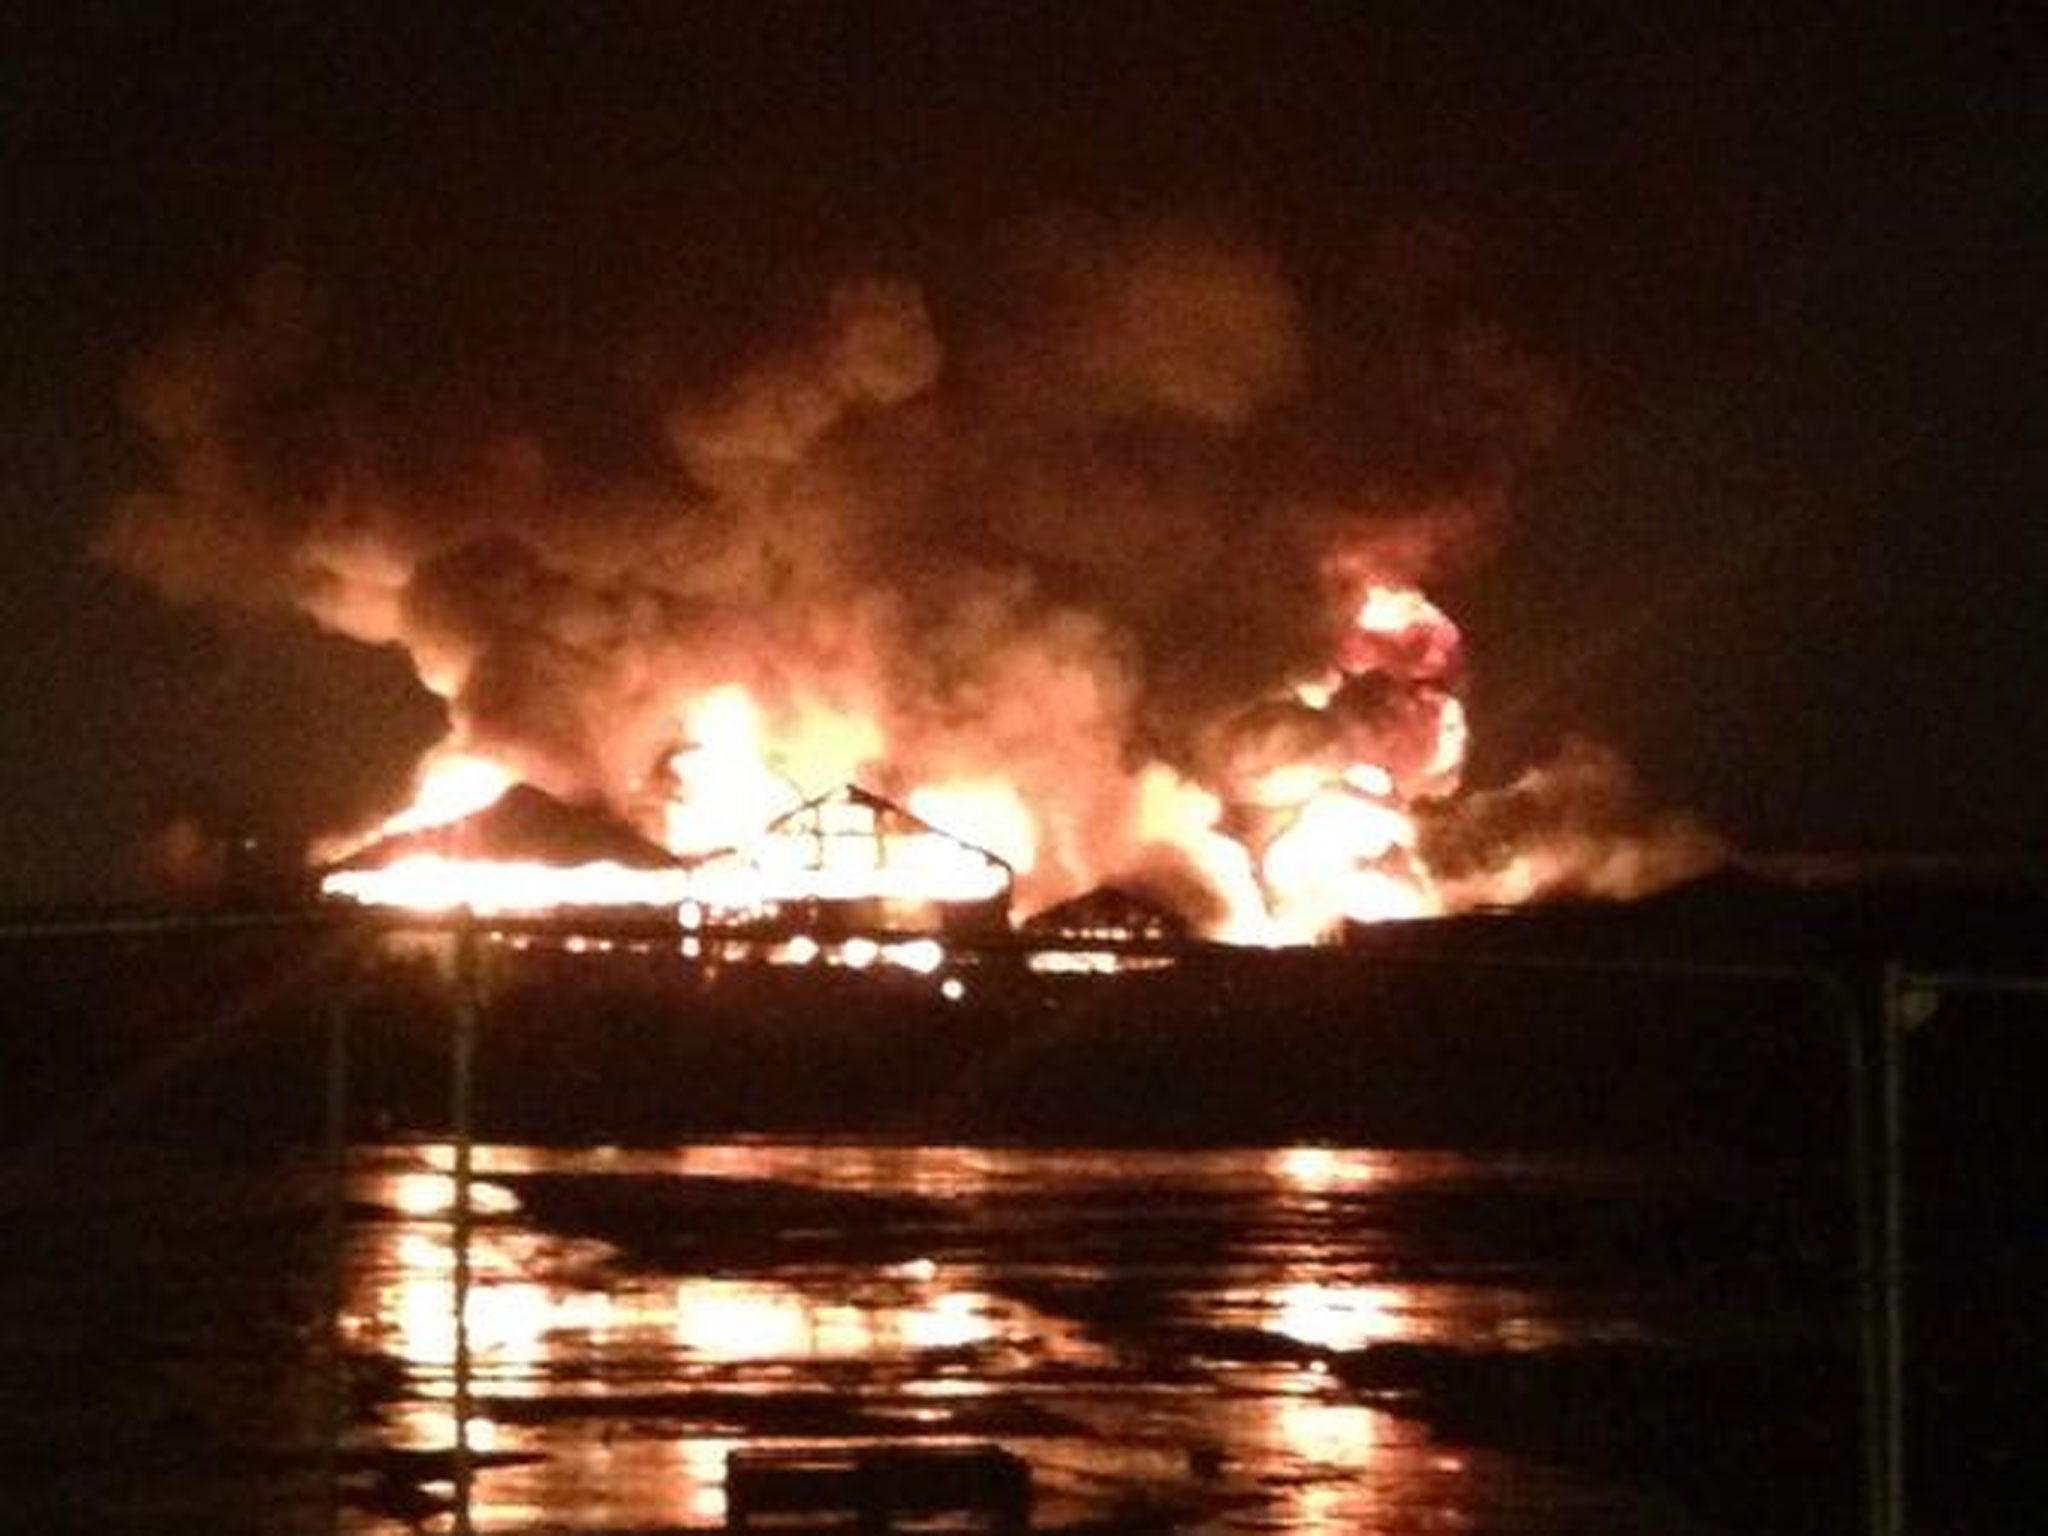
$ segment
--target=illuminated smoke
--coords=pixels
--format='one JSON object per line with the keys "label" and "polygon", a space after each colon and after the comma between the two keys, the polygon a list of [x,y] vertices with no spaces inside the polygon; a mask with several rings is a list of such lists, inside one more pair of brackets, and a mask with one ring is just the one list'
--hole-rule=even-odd
{"label": "illuminated smoke", "polygon": [[1505,788],[1472,794],[1434,808],[1422,819],[1423,846],[1449,903],[1456,908],[1509,905],[1547,898],[1631,898],[1689,878],[1721,864],[1728,851],[1718,836],[1694,817],[1654,806],[1626,764],[1610,750],[1581,738],[1568,738],[1552,761],[1529,770]]}
{"label": "illuminated smoke", "polygon": [[1460,637],[1419,588],[1499,521],[1522,463],[1557,430],[1556,398],[1496,330],[1466,319],[1425,335],[1395,327],[1369,366],[1319,352],[1305,303],[1270,253],[1194,225],[1038,230],[980,284],[929,290],[904,274],[857,275],[774,322],[715,379],[696,369],[629,432],[634,452],[600,462],[554,426],[550,378],[536,367],[526,415],[445,413],[368,365],[312,283],[285,272],[256,283],[229,312],[177,334],[138,371],[130,404],[158,450],[156,479],[114,509],[100,553],[176,600],[297,613],[357,641],[400,644],[451,720],[436,762],[483,763],[562,795],[603,801],[676,849],[726,842],[793,801],[856,778],[1005,856],[1032,906],[1117,876],[1171,900],[1205,930],[1245,938],[1313,938],[1337,919],[1436,912],[1446,903],[1413,812],[1460,789],[1466,726]]}

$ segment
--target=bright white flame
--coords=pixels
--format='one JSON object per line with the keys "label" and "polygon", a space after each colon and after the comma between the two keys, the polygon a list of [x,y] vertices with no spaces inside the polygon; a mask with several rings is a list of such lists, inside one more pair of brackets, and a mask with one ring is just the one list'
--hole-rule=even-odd
{"label": "bright white flame", "polygon": [[914,790],[906,805],[915,816],[965,841],[998,855],[1018,874],[1028,873],[1035,867],[1038,841],[1035,818],[1015,787],[1001,778],[951,782]]}
{"label": "bright white flame", "polygon": [[1383,635],[1397,635],[1412,629],[1455,630],[1449,617],[1418,589],[1411,586],[1395,587],[1374,584],[1368,588],[1353,620],[1357,627],[1368,632]]}
{"label": "bright white flame", "polygon": [[381,838],[449,823],[489,808],[510,789],[516,780],[510,770],[490,759],[462,751],[431,757],[424,766],[409,806],[380,826],[376,835]]}
{"label": "bright white flame", "polygon": [[953,1349],[989,1340],[997,1334],[993,1299],[978,1292],[941,1290],[920,1284],[916,1295],[883,1303],[825,1300],[794,1287],[769,1282],[702,1279],[682,1282],[673,1295],[673,1329],[678,1344],[695,1355],[720,1362],[845,1359],[903,1350]]}
{"label": "bright white flame", "polygon": [[312,850],[316,862],[336,861],[384,838],[440,826],[483,811],[495,803],[517,782],[511,770],[488,758],[456,749],[436,748],[416,770],[412,797],[404,808],[377,825],[362,832],[321,842]]}
{"label": "bright white flame", "polygon": [[1342,776],[1345,785],[1359,794],[1384,799],[1391,798],[1396,791],[1392,774],[1384,766],[1359,762],[1348,767]]}
{"label": "bright white flame", "polygon": [[1276,1150],[1269,1158],[1269,1168],[1279,1182],[1293,1189],[1314,1193],[1381,1182],[1388,1175],[1382,1154],[1312,1145],[1297,1145]]}
{"label": "bright white flame", "polygon": [[666,843],[673,852],[703,852],[734,846],[804,798],[799,788],[769,767],[763,752],[761,714],[745,690],[736,686],[713,690],[692,704],[684,720],[688,744],[673,755],[670,766],[677,780],[677,792],[666,808]]}
{"label": "bright white flame", "polygon": [[1060,976],[1090,976],[1169,969],[1176,963],[1171,956],[1134,955],[1098,950],[1044,950],[1031,952],[1026,961],[1027,968],[1037,974]]}
{"label": "bright white flame", "polygon": [[381,868],[331,872],[321,881],[322,894],[370,905],[401,907],[422,912],[470,911],[482,915],[536,914],[563,907],[677,907],[689,894],[687,869],[635,868],[607,861],[568,868],[532,862],[495,862],[445,858],[437,854],[416,854]]}
{"label": "bright white flame", "polygon": [[1340,917],[1365,922],[1426,916],[1438,909],[1434,894],[1423,877],[1411,868],[1385,868],[1381,861],[1397,861],[1412,850],[1415,834],[1412,818],[1397,806],[1368,797],[1338,791],[1321,793],[1304,806],[1288,829],[1269,846],[1261,866],[1265,882],[1274,895],[1277,916],[1292,920],[1307,937],[1315,937]]}
{"label": "bright white flame", "polygon": [[803,966],[814,963],[821,955],[821,947],[816,940],[807,935],[799,934],[772,951],[770,957],[775,963]]}
{"label": "bright white flame", "polygon": [[1249,849],[1217,829],[1224,808],[1217,796],[1162,764],[1149,764],[1138,776],[1138,813],[1141,838],[1174,848],[1190,861],[1221,900],[1225,914],[1210,925],[1213,936],[1230,943],[1263,945],[1287,941],[1273,922],[1257,879]]}
{"label": "bright white flame", "polygon": [[1297,680],[1292,686],[1291,690],[1298,701],[1312,709],[1321,710],[1328,706],[1342,682],[1342,673],[1331,673],[1312,679]]}

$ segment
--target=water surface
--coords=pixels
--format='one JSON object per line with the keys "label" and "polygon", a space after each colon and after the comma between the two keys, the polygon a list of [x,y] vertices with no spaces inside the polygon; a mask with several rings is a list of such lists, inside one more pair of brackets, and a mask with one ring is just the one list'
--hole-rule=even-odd
{"label": "water surface", "polygon": [[[345,1490],[342,1530],[453,1529],[457,1398],[468,1401],[468,1523],[478,1531],[677,1531],[721,1526],[724,1455],[736,1445],[995,1440],[1032,1463],[1039,1526],[1232,1532],[1705,1532],[1740,1529],[1649,1469],[1630,1470],[1494,1415],[1446,1415],[1428,1389],[1433,1360],[1533,1362],[1585,1350],[1742,1360],[1829,1346],[1845,1325],[1834,1254],[1811,1235],[1811,1192],[1794,1180],[1637,1158],[1296,1148],[1152,1152],[735,1141],[662,1150],[478,1148],[469,1222],[454,1220],[451,1149],[437,1144],[356,1147],[347,1160],[344,1206],[331,1208],[317,1157],[252,1167],[108,1152],[5,1208],[18,1259],[5,1276],[8,1417],[52,1519],[89,1510],[94,1529],[325,1530],[330,1478]],[[1571,1412],[1626,1421],[1635,1405],[1580,1395]],[[1848,1416],[1829,1383],[1799,1412]],[[1359,1359],[1394,1361],[1394,1382],[1353,1370]],[[466,1243],[467,1304],[457,1321],[458,1248]]]}

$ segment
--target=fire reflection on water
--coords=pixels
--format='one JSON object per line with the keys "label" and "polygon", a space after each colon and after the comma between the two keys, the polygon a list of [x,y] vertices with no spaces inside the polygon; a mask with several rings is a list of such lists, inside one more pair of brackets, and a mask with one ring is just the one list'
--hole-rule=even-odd
{"label": "fire reflection on water", "polygon": [[[478,1148],[466,1313],[470,1447],[479,1454],[467,1515],[472,1530],[716,1527],[723,1518],[724,1453],[760,1435],[833,1440],[902,1435],[1005,1439],[1032,1461],[1048,1527],[1147,1499],[1160,1509],[1203,1509],[1212,1529],[1326,1533],[1456,1528],[1471,1521],[1468,1463],[1430,1444],[1422,1429],[1356,1399],[1323,1356],[1391,1342],[1501,1342],[1526,1321],[1527,1296],[1439,1282],[1406,1283],[1383,1272],[1357,1228],[1359,1201],[1446,1172],[1419,1156],[1308,1147],[1253,1152],[1148,1153],[745,1143],[668,1151]],[[692,1274],[634,1260],[606,1243],[547,1230],[519,1206],[521,1173],[763,1179],[825,1191],[922,1197],[953,1221],[919,1257],[856,1243],[841,1256],[759,1254]],[[355,1224],[342,1332],[357,1360],[376,1358],[399,1375],[364,1433],[381,1445],[439,1451],[456,1442],[455,1222],[443,1148],[415,1148],[355,1177],[358,1202],[383,1214]],[[1155,1252],[1142,1230],[1187,1221],[1195,1235]],[[1219,1247],[1200,1235],[1208,1220],[1238,1225]],[[1201,1195],[1191,1212],[1160,1192]],[[1144,1297],[1127,1326],[1113,1309]],[[1249,1330],[1273,1344],[1237,1350]]]}
{"label": "fire reflection on water", "polygon": [[871,1295],[849,1302],[823,1300],[789,1286],[753,1281],[697,1279],[676,1286],[673,1305],[674,1332],[679,1348],[700,1359],[722,1362],[853,1359],[923,1350],[955,1349],[990,1340],[997,1332],[990,1314],[1000,1303],[970,1291],[927,1290],[918,1295],[887,1299]]}
{"label": "fire reflection on water", "polygon": [[1333,1350],[1355,1350],[1371,1344],[1412,1339],[1414,1332],[1407,1311],[1409,1300],[1402,1287],[1385,1285],[1336,1285],[1303,1279],[1274,1286],[1263,1296],[1267,1330],[1300,1343]]}
{"label": "fire reflection on water", "polygon": [[[936,1281],[910,1296],[869,1293],[850,1300],[829,1300],[787,1284],[757,1280],[690,1279],[668,1290],[633,1288],[614,1293],[524,1281],[484,1271],[474,1279],[463,1311],[469,1354],[480,1385],[516,1396],[538,1390],[583,1351],[660,1340],[691,1361],[718,1364],[835,1360],[964,1348],[996,1338],[1001,1300],[970,1290],[949,1290]],[[438,1374],[452,1368],[458,1353],[451,1252],[444,1238],[403,1231],[391,1243],[389,1268],[358,1300],[346,1323],[355,1342],[380,1348],[422,1374],[422,1387],[436,1397],[453,1390]]]}
{"label": "fire reflection on water", "polygon": [[[389,1359],[405,1373],[406,1389],[380,1416],[378,1440],[393,1447],[440,1451],[456,1444],[456,1372],[466,1363],[471,1412],[463,1439],[485,1459],[473,1482],[467,1523],[477,1530],[519,1529],[573,1507],[581,1520],[607,1510],[619,1521],[659,1520],[701,1526],[722,1520],[725,1436],[681,1433],[602,1435],[579,1456],[563,1456],[560,1434],[505,1404],[586,1393],[598,1415],[608,1395],[714,1388],[759,1390],[791,1368],[898,1361],[970,1349],[1031,1326],[1016,1305],[972,1286],[966,1273],[925,1258],[888,1265],[850,1283],[841,1275],[665,1278],[618,1273],[604,1243],[541,1236],[518,1225],[519,1202],[508,1187],[481,1180],[472,1187],[477,1222],[469,1230],[469,1287],[458,1323],[453,1182],[440,1172],[416,1171],[373,1177],[365,1192],[394,1218],[359,1230],[341,1333],[354,1352]],[[978,1390],[957,1373],[933,1371],[923,1376],[937,1399]],[[943,1410],[911,1408],[903,1421],[944,1418]]]}

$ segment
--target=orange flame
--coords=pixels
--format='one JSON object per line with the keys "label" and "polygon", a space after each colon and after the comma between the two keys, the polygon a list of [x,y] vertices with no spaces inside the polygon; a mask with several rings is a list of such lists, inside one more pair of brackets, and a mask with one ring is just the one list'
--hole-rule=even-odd
{"label": "orange flame", "polygon": [[450,823],[490,808],[518,781],[513,771],[488,757],[442,744],[431,750],[415,772],[412,795],[405,807],[371,828],[315,847],[314,856],[323,861],[337,860],[383,839]]}
{"label": "orange flame", "polygon": [[[432,911],[525,912],[588,905],[675,905],[686,931],[834,903],[862,903],[882,927],[916,906],[1006,902],[1012,877],[1037,871],[1047,829],[1018,781],[1000,770],[941,778],[909,789],[902,826],[884,827],[873,796],[806,798],[887,761],[885,734],[873,715],[793,694],[767,710],[747,687],[727,683],[698,693],[683,705],[658,830],[679,864],[663,870],[596,865],[571,868],[414,855],[381,870],[329,875],[322,888],[335,897]],[[1469,904],[1470,875],[1438,878],[1418,831],[1417,806],[1455,793],[1464,768],[1470,728],[1461,698],[1462,640],[1450,618],[1419,588],[1375,581],[1352,590],[1330,670],[1295,679],[1276,699],[1284,721],[1214,782],[1153,760],[1134,768],[1125,795],[1127,820],[1082,872],[1108,879],[1164,854],[1207,893],[1197,931],[1224,942],[1267,945],[1314,943],[1346,923],[1424,917]],[[514,781],[507,767],[475,752],[442,748],[422,765],[413,802],[374,831],[381,836],[443,824],[492,804]],[[785,941],[781,959],[863,968],[892,963],[933,972],[944,951],[800,938]],[[1497,871],[1490,891],[1513,895],[1515,870]],[[1552,852],[1542,845],[1522,851],[1517,865],[1532,868]],[[1555,855],[1578,866],[1585,858],[1567,847]],[[1062,829],[1059,875],[1070,867]]]}

